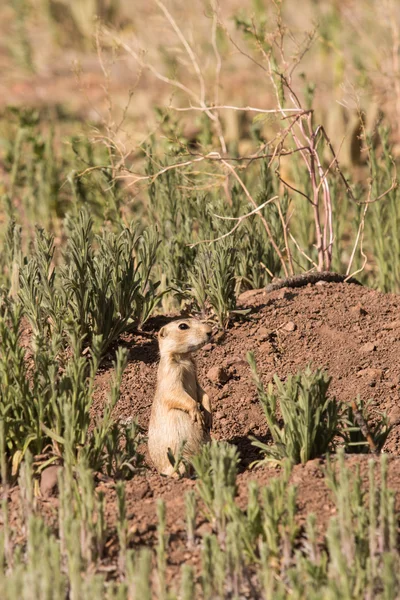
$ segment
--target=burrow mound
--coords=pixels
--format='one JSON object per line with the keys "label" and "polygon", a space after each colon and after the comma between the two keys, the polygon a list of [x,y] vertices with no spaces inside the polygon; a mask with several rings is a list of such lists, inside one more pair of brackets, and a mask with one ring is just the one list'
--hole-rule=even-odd
{"label": "burrow mound", "polygon": [[[400,297],[349,284],[324,284],[267,293],[262,290],[246,292],[239,299],[240,306],[252,309],[246,321],[238,322],[221,337],[198,352],[197,359],[199,379],[212,399],[214,416],[213,439],[225,440],[237,445],[241,456],[241,471],[238,477],[238,503],[245,505],[248,483],[252,478],[262,485],[279,474],[279,469],[267,465],[254,470],[247,467],[258,455],[248,436],[253,435],[261,439],[268,439],[268,431],[245,358],[247,351],[254,351],[261,376],[266,384],[276,374],[282,378],[303,368],[308,364],[326,369],[332,377],[331,392],[337,399],[349,401],[360,395],[364,400],[371,400],[371,412],[387,411],[394,426],[384,449],[390,454],[388,478],[389,488],[400,490],[400,378]],[[184,493],[196,485],[195,481],[186,479],[175,481],[160,476],[151,468],[126,483],[127,514],[130,542],[133,547],[156,544],[156,499],[162,497],[166,503],[169,540],[168,579],[177,573],[183,561],[198,567],[200,561],[200,549],[188,553],[186,546]],[[119,343],[127,348],[129,357],[115,416],[124,422],[136,417],[143,428],[147,428],[155,386],[158,358],[156,332],[169,318],[157,317],[148,323],[145,336],[126,336]],[[302,524],[310,512],[315,512],[320,533],[324,531],[329,517],[336,512],[324,478],[324,460],[317,459],[293,468],[291,482],[297,485],[297,517]],[[97,489],[104,491],[106,503],[106,517],[111,536],[107,544],[106,568],[112,570],[117,555],[118,543],[115,528],[117,513],[115,482],[108,480],[99,483]],[[109,355],[98,376],[92,415],[94,419],[102,417],[112,375],[112,354]],[[57,529],[58,498],[38,499],[40,510],[50,525]],[[359,467],[366,487],[368,483],[368,455],[346,456],[346,464],[352,469]],[[18,530],[20,507],[19,490],[15,487],[11,492],[9,507],[11,524]],[[196,535],[204,535],[210,528],[210,524],[202,518],[200,510],[196,524]],[[379,479],[379,465],[375,470]]]}
{"label": "burrow mound", "polygon": [[[332,377],[331,392],[338,400],[349,401],[359,396],[370,403],[370,413],[387,412],[394,426],[384,449],[390,454],[388,485],[395,490],[400,491],[400,419],[400,297],[349,284],[324,284],[295,289],[283,289],[270,293],[260,290],[245,292],[239,299],[240,307],[252,309],[246,321],[238,322],[219,339],[203,348],[197,355],[198,377],[212,400],[214,417],[213,438],[236,444],[241,454],[241,471],[238,477],[240,503],[246,503],[248,481],[255,478],[261,486],[279,474],[279,470],[267,465],[256,469],[249,469],[249,464],[259,455],[249,439],[249,435],[268,440],[267,428],[245,356],[248,351],[254,351],[261,376],[265,383],[271,381],[275,372],[281,379],[304,368],[307,364],[325,368]],[[177,481],[161,477],[151,469],[129,481],[126,489],[134,544],[154,544],[156,540],[156,498],[163,497],[167,506],[167,525],[170,536],[170,563],[171,574],[184,560],[195,565],[200,561],[199,552],[186,553],[184,493],[196,485],[192,480]],[[158,354],[156,332],[168,319],[162,316],[149,322],[146,330],[155,337],[126,337],[121,342],[129,351],[129,360],[122,384],[121,397],[116,409],[117,415],[123,422],[136,417],[143,428],[147,428],[156,381]],[[297,487],[298,520],[303,523],[310,512],[315,512],[320,533],[324,531],[329,518],[335,511],[331,495],[324,478],[325,463],[321,458],[293,468],[291,480]],[[101,417],[112,371],[109,363],[98,377],[93,417]],[[346,463],[352,470],[359,467],[364,481],[368,485],[368,455],[346,456]],[[112,482],[106,491],[109,521],[115,523],[116,509],[115,493]],[[202,536],[210,526],[198,515],[197,534]],[[379,479],[379,466],[375,470]]]}
{"label": "burrow mound", "polygon": [[[246,292],[239,297],[240,307],[252,309],[246,320],[238,322],[221,337],[197,352],[197,365],[200,382],[212,400],[214,417],[213,439],[230,441],[238,446],[244,467],[254,459],[255,451],[248,442],[248,435],[262,437],[269,435],[246,359],[246,352],[254,351],[260,373],[265,383],[271,381],[275,373],[282,378],[303,368],[308,364],[326,369],[332,378],[330,393],[341,401],[350,401],[359,395],[365,401],[371,400],[370,409],[372,413],[386,411],[395,425],[385,447],[386,451],[398,454],[400,441],[400,296],[389,294],[350,284],[324,284],[295,289],[286,288],[270,293],[260,290]],[[125,421],[136,417],[142,427],[147,428],[156,382],[158,351],[156,336],[127,337],[120,341],[128,350],[129,360],[122,384],[120,400],[116,408],[117,417]],[[93,418],[101,417],[111,378],[110,360],[98,376]],[[167,321],[165,317],[153,319],[147,326],[147,331],[156,334],[159,327]]]}

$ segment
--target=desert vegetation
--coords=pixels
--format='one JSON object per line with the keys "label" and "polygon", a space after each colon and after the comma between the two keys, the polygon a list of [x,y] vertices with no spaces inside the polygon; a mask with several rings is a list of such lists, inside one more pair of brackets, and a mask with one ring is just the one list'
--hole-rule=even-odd
{"label": "desert vegetation", "polygon": [[[0,596],[6,600],[230,598],[394,599],[400,596],[398,417],[394,411],[400,379],[397,369],[397,295],[400,290],[400,193],[396,177],[400,158],[400,11],[395,0],[386,0],[378,7],[371,0],[331,2],[280,0],[182,3],[160,0],[129,2],[110,0],[9,0],[0,6],[0,173]],[[210,321],[217,335],[201,361],[201,374],[216,399],[213,440],[193,459],[194,479],[169,482],[155,474],[146,453],[146,432],[156,359],[156,334],[160,324],[179,313]],[[310,272],[334,271],[363,284],[356,293],[350,282],[295,294],[285,290],[251,303],[272,280]],[[336,339],[329,352],[309,353],[316,339]],[[319,495],[310,511],[304,484],[309,476]],[[343,330],[327,317],[340,309]],[[344,356],[339,370],[330,355]],[[241,436],[229,435],[233,420]]]}

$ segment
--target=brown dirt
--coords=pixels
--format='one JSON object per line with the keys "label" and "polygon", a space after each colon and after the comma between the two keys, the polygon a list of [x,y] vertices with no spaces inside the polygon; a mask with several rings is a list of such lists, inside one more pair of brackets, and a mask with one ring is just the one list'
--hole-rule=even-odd
{"label": "brown dirt", "polygon": [[[298,371],[310,363],[315,367],[325,367],[332,377],[331,392],[340,401],[350,401],[359,395],[364,401],[371,400],[371,412],[387,411],[394,426],[384,449],[391,454],[389,466],[389,486],[400,491],[400,362],[400,318],[399,313],[400,297],[349,284],[323,284],[292,290],[287,288],[268,294],[262,290],[247,292],[240,297],[240,305],[252,308],[247,320],[233,325],[223,337],[199,351],[197,359],[199,379],[213,401],[214,423],[213,438],[237,444],[241,457],[241,472],[239,476],[239,503],[245,498],[248,481],[255,478],[262,485],[279,473],[271,465],[252,470],[247,467],[257,456],[257,450],[251,446],[248,436],[253,435],[268,440],[268,433],[245,357],[247,351],[253,350],[264,382],[270,381],[275,373],[282,377]],[[167,505],[167,517],[172,575],[182,562],[188,561],[195,565],[199,562],[199,548],[189,552],[186,548],[184,498],[185,492],[197,484],[190,480],[176,481],[160,477],[150,465],[149,469],[126,484],[127,506],[131,545],[153,544],[156,536],[156,499],[163,498]],[[146,430],[155,386],[158,356],[156,337],[151,337],[167,319],[159,316],[148,323],[146,337],[129,336],[120,341],[129,350],[129,361],[123,380],[116,416],[123,421],[136,418]],[[324,460],[318,459],[293,469],[292,480],[298,487],[299,520],[303,523],[308,513],[315,512],[321,529],[334,510],[332,500],[323,478]],[[108,394],[112,373],[111,360],[106,361],[98,378],[93,418],[100,417]],[[107,493],[107,519],[111,529],[116,517],[116,502],[114,482],[101,482],[98,487]],[[362,475],[367,477],[368,456],[352,456],[345,458],[350,466],[360,465]],[[55,519],[58,500],[54,498],[41,502],[44,512]],[[117,546],[115,534],[110,536],[108,560],[112,562]],[[198,534],[203,534],[208,526],[198,514]],[[16,490],[11,503],[11,514],[17,519],[18,512],[12,508],[18,506]]]}
{"label": "brown dirt", "polygon": [[[323,284],[295,290],[284,289],[267,294],[263,291],[250,291],[242,294],[239,300],[240,305],[251,310],[248,320],[234,325],[221,339],[198,352],[197,363],[199,379],[212,400],[214,417],[214,439],[235,443],[241,451],[243,463],[247,465],[254,457],[248,442],[248,435],[267,436],[265,423],[246,360],[246,351],[254,351],[260,373],[265,383],[272,380],[275,373],[282,378],[303,368],[310,363],[315,367],[325,367],[332,377],[331,392],[340,401],[350,401],[359,395],[364,401],[371,400],[370,411],[386,411],[395,422],[400,421],[400,365],[398,358],[400,351],[400,297],[349,284]],[[142,427],[147,428],[156,379],[158,351],[156,338],[130,336],[120,342],[129,350],[129,363],[124,376],[116,415],[123,420],[137,418]],[[101,413],[109,388],[112,371],[107,366],[99,376],[94,411],[95,416]],[[398,453],[400,446],[400,427],[395,427],[389,438],[385,449],[389,452]],[[167,320],[163,317],[152,320],[147,327],[148,332],[155,332]],[[225,383],[219,383],[214,367],[222,367]]]}

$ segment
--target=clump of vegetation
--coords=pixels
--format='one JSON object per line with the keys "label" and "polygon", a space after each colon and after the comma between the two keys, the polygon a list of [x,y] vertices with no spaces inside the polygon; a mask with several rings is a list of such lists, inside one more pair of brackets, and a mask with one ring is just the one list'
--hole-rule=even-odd
{"label": "clump of vegetation", "polygon": [[65,353],[61,337],[56,335],[50,337],[41,330],[36,331],[30,357],[26,349],[21,345],[22,309],[4,297],[0,315],[0,416],[8,480],[15,479],[20,463],[28,450],[34,455],[41,456],[40,465],[41,470],[52,462],[64,461],[74,466],[83,456],[90,467],[96,470],[104,470],[109,473],[130,474],[141,464],[141,456],[137,449],[140,433],[137,427],[121,428],[112,416],[112,411],[119,399],[122,377],[126,364],[126,352],[119,348],[114,363],[115,375],[111,385],[111,393],[102,418],[92,427],[90,412],[93,399],[95,378],[101,357],[102,341],[101,337],[94,338],[89,357],[82,354],[84,347],[78,323],[71,331],[69,339],[70,351]]}
{"label": "clump of vegetation", "polygon": [[[328,396],[328,390],[331,379],[324,371],[320,370],[313,372],[310,367],[294,376],[290,375],[284,383],[276,375],[274,379],[275,387],[270,383],[266,391],[257,372],[254,354],[248,353],[247,357],[257,389],[259,397],[273,442],[271,447],[253,438],[253,444],[261,449],[267,460],[279,462],[286,458],[296,463],[304,463],[311,459],[333,450],[336,438],[340,433],[341,408],[336,399]],[[278,407],[282,418],[282,423],[278,416]]]}
{"label": "clump of vegetation", "polygon": [[199,479],[198,486],[199,493],[208,511],[210,520],[214,521],[217,530],[223,530],[225,525],[226,515],[226,507],[233,499],[236,493],[236,480],[239,458],[236,447],[227,443],[222,443],[213,442],[210,444],[206,444],[200,453],[192,459],[192,464]]}
{"label": "clump of vegetation", "polygon": [[54,239],[39,228],[36,233],[32,254],[24,260],[20,268],[20,290],[19,295],[23,309],[32,327],[34,335],[46,333],[65,336],[73,323],[85,344],[90,345],[101,336],[100,355],[104,354],[111,344],[117,340],[121,334],[137,329],[147,320],[161,299],[161,295],[156,291],[160,283],[151,281],[151,273],[155,262],[158,243],[156,233],[149,230],[140,235],[133,224],[117,234],[104,229],[97,237],[93,232],[93,221],[86,210],[81,210],[76,218],[68,217],[65,224],[67,237],[62,266],[58,268],[53,266],[54,250]]}
{"label": "clump of vegetation", "polygon": [[331,379],[325,371],[319,369],[312,371],[310,366],[295,375],[289,375],[284,383],[275,374],[274,385],[270,383],[266,391],[257,370],[254,353],[248,353],[247,357],[268,427],[268,431],[272,438],[272,445],[268,445],[252,437],[253,445],[259,448],[264,455],[264,459],[255,463],[270,461],[279,463],[287,458],[295,464],[304,463],[312,459],[332,452],[340,445],[344,446],[347,452],[360,453],[371,452],[380,453],[391,430],[387,416],[382,414],[371,430],[369,424],[370,416],[362,402],[343,403],[328,394]]}
{"label": "clump of vegetation", "polygon": [[[288,462],[280,475],[261,487],[254,481],[249,484],[247,503],[239,505],[235,501],[236,479],[231,468],[228,485],[231,491],[224,504],[217,503],[225,513],[225,520],[219,520],[219,531],[202,534],[200,576],[197,581],[192,567],[184,563],[179,576],[168,580],[166,570],[170,549],[166,526],[166,504],[160,499],[157,504],[158,527],[154,561],[150,549],[133,550],[129,541],[130,521],[123,482],[117,485],[118,517],[112,529],[106,528],[104,494],[95,490],[92,472],[83,460],[74,475],[67,465],[59,473],[60,504],[59,523],[61,543],[43,521],[34,495],[32,457],[28,452],[22,465],[20,480],[22,510],[21,517],[28,542],[22,546],[17,531],[10,524],[6,501],[2,505],[3,527],[0,537],[0,594],[6,600],[14,600],[34,594],[35,598],[61,600],[66,597],[134,600],[171,597],[195,598],[260,597],[286,598],[288,593],[295,597],[361,599],[367,594],[378,599],[396,598],[400,584],[397,567],[400,558],[397,546],[395,495],[388,487],[388,458],[383,454],[380,463],[379,484],[375,475],[380,462],[370,459],[368,493],[359,472],[348,469],[342,452],[328,463],[324,482],[331,489],[335,515],[329,519],[326,535],[320,536],[315,515],[309,514],[303,531],[296,524],[296,488],[290,484],[291,469]],[[207,449],[201,460],[205,477],[198,482],[209,487],[208,476],[212,464],[232,464],[233,454],[225,444]],[[106,558],[110,539],[118,546],[117,576],[114,582],[107,581],[103,575],[95,572],[97,565]],[[203,515],[213,528],[214,518],[207,508]],[[187,521],[189,538],[193,535],[193,515]],[[191,515],[195,498],[187,502]],[[224,485],[224,478],[218,475],[218,483]]]}

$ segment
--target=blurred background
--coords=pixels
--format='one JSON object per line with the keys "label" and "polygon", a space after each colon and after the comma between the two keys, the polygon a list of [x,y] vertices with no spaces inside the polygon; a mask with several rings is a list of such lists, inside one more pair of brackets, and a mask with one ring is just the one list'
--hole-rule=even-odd
{"label": "blurred background", "polygon": [[[16,218],[28,232],[36,222],[46,226],[61,240],[60,219],[77,204],[90,204],[94,214],[111,222],[137,217],[152,221],[151,213],[176,210],[163,207],[149,197],[148,169],[160,168],[191,151],[201,154],[221,149],[217,130],[203,111],[176,111],[204,101],[206,105],[276,109],[276,91],[266,70],[266,59],[272,47],[277,73],[291,73],[291,85],[303,108],[314,108],[313,122],[324,126],[357,199],[377,197],[391,186],[400,152],[400,8],[398,1],[348,0],[296,0],[194,1],[188,4],[177,0],[3,0],[0,7],[0,218],[5,228],[9,218]],[[393,189],[382,205],[371,207],[365,226],[366,275],[373,273],[373,284],[387,290],[397,289],[400,271],[400,253],[397,249],[399,211],[397,190]],[[250,156],[270,142],[283,127],[274,114],[222,108],[217,115],[229,156]],[[333,179],[334,210],[337,227],[334,267],[342,272],[349,261],[363,212],[351,205],[341,181]],[[232,205],[232,180],[221,182],[221,172],[213,166],[205,180],[205,166],[200,182],[186,181],[187,189],[208,193],[208,203],[221,194],[222,185]],[[300,246],[314,258],[314,233],[310,208],[305,203],[292,220],[293,231]],[[280,172],[303,189],[308,188],[303,167],[295,159],[280,162]],[[255,192],[261,166],[242,173],[250,190]],[[185,243],[194,240],[199,230],[191,213],[191,228]],[[363,264],[362,252],[353,258],[355,270]],[[301,253],[296,259],[301,271],[308,266]],[[185,182],[171,182],[167,185],[184,190]],[[164,236],[181,227],[183,216]],[[274,191],[282,192],[270,171]],[[280,272],[271,265],[267,278]],[[294,199],[289,192],[286,211]],[[214,202],[213,212],[224,210]],[[327,166],[330,160],[328,149],[324,155]],[[377,227],[381,248],[375,241]],[[393,242],[383,248],[384,240]]]}

